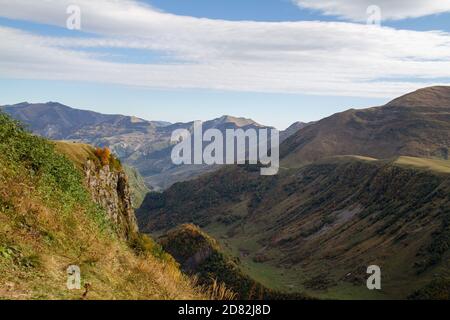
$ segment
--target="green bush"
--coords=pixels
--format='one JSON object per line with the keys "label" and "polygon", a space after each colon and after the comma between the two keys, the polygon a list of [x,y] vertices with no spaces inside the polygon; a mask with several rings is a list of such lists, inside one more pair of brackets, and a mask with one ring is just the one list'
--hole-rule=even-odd
{"label": "green bush", "polygon": [[113,229],[103,209],[93,203],[89,194],[84,185],[82,174],[69,159],[55,151],[54,144],[43,138],[35,136],[26,131],[20,123],[12,119],[4,113],[0,112],[0,155],[1,165],[6,167],[14,173],[24,172],[30,176],[35,181],[42,198],[46,201],[49,206],[56,206],[62,209],[62,214],[72,212],[74,208],[82,204],[88,208],[88,213],[97,223],[101,229],[109,231]]}

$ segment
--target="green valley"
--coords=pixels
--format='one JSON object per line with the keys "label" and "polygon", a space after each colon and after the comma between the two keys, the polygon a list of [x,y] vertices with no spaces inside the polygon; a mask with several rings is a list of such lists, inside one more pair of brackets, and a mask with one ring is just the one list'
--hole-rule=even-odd
{"label": "green valley", "polygon": [[[346,299],[400,299],[416,297],[430,286],[442,289],[433,291],[436,297],[447,295],[446,286],[435,286],[446,282],[449,277],[450,253],[450,162],[448,158],[448,147],[450,143],[450,89],[446,87],[431,87],[403,96],[382,107],[346,111],[301,128],[281,144],[281,170],[277,176],[264,177],[259,175],[259,165],[228,166],[192,181],[177,183],[163,193],[150,193],[137,213],[141,230],[156,235],[184,223],[194,223],[218,240],[227,252],[238,259],[244,272],[267,287],[286,292],[303,292],[314,297]],[[383,290],[370,292],[366,286],[367,268],[372,265],[380,266],[383,273]]]}
{"label": "green valley", "polygon": [[[192,182],[181,183],[172,187],[163,194],[150,194],[146,201],[154,206],[140,209],[151,214],[140,213],[141,229],[150,232],[161,230],[168,226],[191,222],[199,225],[222,243],[223,247],[242,261],[244,270],[255,279],[275,289],[306,292],[319,297],[348,298],[362,296],[376,298],[404,298],[432,280],[435,274],[447,277],[448,250],[449,246],[447,220],[450,213],[450,174],[439,171],[442,161],[406,158],[391,160],[369,160],[349,156],[326,159],[298,169],[286,170],[277,177],[262,177],[245,167],[225,169]],[[365,287],[366,267],[373,264],[384,266],[384,292],[369,292]],[[437,167],[437,171],[421,166],[425,161],[430,168]]]}

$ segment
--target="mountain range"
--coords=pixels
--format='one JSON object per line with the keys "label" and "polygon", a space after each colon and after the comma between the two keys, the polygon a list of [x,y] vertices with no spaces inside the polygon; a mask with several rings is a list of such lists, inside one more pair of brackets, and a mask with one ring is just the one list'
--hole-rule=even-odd
{"label": "mountain range", "polygon": [[[144,178],[147,185],[154,189],[164,189],[176,182],[191,179],[217,168],[204,165],[178,166],[173,164],[170,157],[172,147],[170,140],[173,131],[177,129],[186,129],[192,131],[194,122],[182,123],[172,123],[160,121],[148,121],[135,117],[119,115],[107,115],[90,111],[74,109],[59,103],[51,102],[40,104],[23,103],[1,107],[1,109],[15,119],[21,121],[35,134],[54,140],[63,140],[86,143],[102,147],[107,146],[126,164],[137,169]],[[224,132],[228,129],[270,128],[259,124],[250,119],[228,116],[224,116],[203,123],[204,130],[214,128]],[[290,134],[294,133],[294,129],[305,124],[298,123],[280,135],[285,138]]]}

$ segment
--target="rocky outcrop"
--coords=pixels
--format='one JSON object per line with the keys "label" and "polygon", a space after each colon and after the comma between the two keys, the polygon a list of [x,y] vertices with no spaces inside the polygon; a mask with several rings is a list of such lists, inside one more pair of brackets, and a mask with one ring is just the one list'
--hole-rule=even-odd
{"label": "rocky outcrop", "polygon": [[105,209],[109,217],[117,227],[120,235],[128,238],[139,230],[138,229],[131,199],[131,194],[126,173],[121,169],[119,170],[111,169],[109,165],[100,166],[91,160],[88,160],[84,166],[84,172],[87,186],[91,194],[94,201]]}

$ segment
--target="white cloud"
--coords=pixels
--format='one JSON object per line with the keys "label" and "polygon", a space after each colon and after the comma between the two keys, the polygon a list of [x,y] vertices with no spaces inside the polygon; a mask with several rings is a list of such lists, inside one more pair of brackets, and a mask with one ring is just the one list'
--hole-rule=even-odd
{"label": "white cloud", "polygon": [[327,15],[331,15],[336,16],[353,21],[363,22],[367,20],[368,16],[367,10],[369,6],[376,5],[381,9],[381,16],[382,20],[400,20],[408,18],[414,18],[436,14],[450,12],[450,0],[292,0],[301,7],[320,11]]}
{"label": "white cloud", "polygon": [[[10,28],[0,27],[0,73],[3,77],[84,81],[90,81],[159,88],[200,88],[242,91],[276,92],[358,96],[391,97],[419,87],[437,83],[439,78],[450,78],[448,67],[450,60],[450,34],[441,32],[427,32],[405,31],[350,23],[302,22],[262,22],[244,21],[240,22],[193,18],[164,13],[134,1],[118,1],[106,0],[54,1],[0,0],[0,16],[65,27],[66,7],[74,2],[81,7],[83,31],[93,33],[93,37],[52,37],[33,34]],[[111,48],[135,48],[164,51],[178,61],[164,64],[137,64],[108,62],[91,51],[81,53],[80,48]]]}

